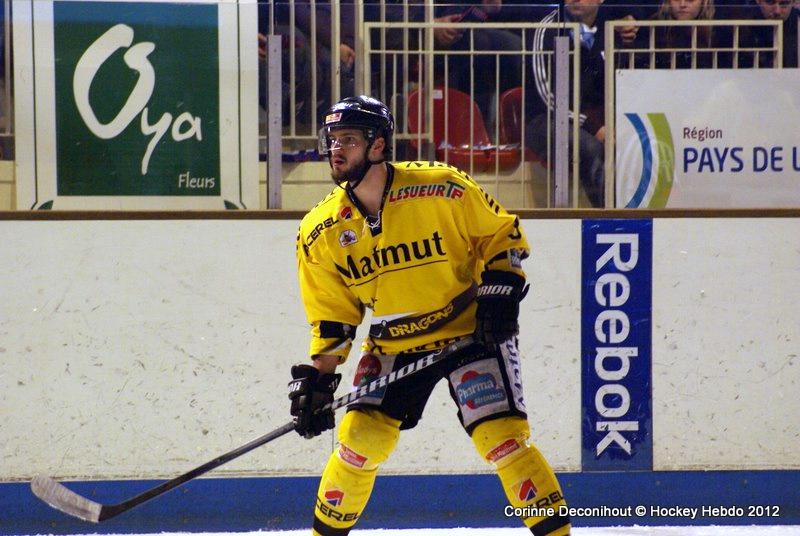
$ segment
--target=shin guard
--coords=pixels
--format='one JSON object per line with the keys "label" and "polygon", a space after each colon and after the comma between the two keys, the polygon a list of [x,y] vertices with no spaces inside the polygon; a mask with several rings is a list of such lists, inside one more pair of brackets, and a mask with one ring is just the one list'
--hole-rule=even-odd
{"label": "shin guard", "polygon": [[[473,430],[472,439],[479,453],[489,462],[494,464],[510,505],[519,513],[522,520],[535,536],[561,536],[568,535],[570,531],[569,517],[559,515],[559,507],[566,505],[561,489],[554,473],[545,459],[535,446],[529,443],[529,429],[527,421],[518,417],[503,417],[481,423]],[[551,508],[555,515],[546,515]]]}
{"label": "shin guard", "polygon": [[392,419],[377,411],[365,410],[347,412],[339,430],[340,449],[331,455],[322,476],[316,499],[313,533],[320,536],[345,536],[355,524],[366,505],[371,493],[379,464],[386,460],[395,447],[399,434],[400,421]]}

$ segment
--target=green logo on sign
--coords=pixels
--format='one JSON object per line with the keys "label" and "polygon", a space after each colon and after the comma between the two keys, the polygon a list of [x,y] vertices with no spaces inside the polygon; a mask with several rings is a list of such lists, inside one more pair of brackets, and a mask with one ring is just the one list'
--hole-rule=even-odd
{"label": "green logo on sign", "polygon": [[219,55],[216,5],[70,1],[54,3],[54,39],[56,63],[56,116],[57,192],[64,196],[218,196],[220,192],[219,117]]}

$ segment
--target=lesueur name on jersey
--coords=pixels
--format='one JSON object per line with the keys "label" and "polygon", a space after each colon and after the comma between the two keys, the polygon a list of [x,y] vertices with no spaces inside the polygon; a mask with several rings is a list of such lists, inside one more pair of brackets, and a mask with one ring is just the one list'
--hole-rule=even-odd
{"label": "lesueur name on jersey", "polygon": [[388,203],[394,203],[405,200],[435,197],[440,197],[452,199],[457,199],[463,197],[465,187],[448,180],[445,184],[440,183],[417,185],[410,185],[401,187],[396,190],[391,190],[388,197]]}

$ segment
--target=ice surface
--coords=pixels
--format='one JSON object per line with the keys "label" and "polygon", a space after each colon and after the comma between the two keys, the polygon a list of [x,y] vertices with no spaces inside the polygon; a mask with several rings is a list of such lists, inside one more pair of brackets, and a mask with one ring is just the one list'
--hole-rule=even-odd
{"label": "ice surface", "polygon": [[[800,526],[685,526],[655,527],[634,526],[628,527],[573,528],[573,536],[800,536]],[[523,536],[531,533],[523,528],[454,528],[450,529],[420,529],[354,530],[350,533],[353,536]],[[142,536],[309,536],[310,530],[293,530],[291,531],[281,531],[238,533],[163,533],[156,535],[138,535]]]}

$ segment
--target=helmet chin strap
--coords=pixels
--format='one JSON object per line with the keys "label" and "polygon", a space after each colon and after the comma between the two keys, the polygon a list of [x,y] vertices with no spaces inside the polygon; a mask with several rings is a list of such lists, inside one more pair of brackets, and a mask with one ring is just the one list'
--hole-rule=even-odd
{"label": "helmet chin strap", "polygon": [[351,191],[355,190],[365,177],[370,168],[374,165],[377,165],[385,162],[385,158],[381,158],[381,160],[374,162],[370,161],[368,155],[374,142],[375,141],[369,143],[366,148],[364,162],[346,178],[347,182],[347,188]]}
{"label": "helmet chin strap", "polygon": [[381,164],[381,163],[385,162],[385,159],[381,159],[380,161],[374,162],[366,160],[364,162],[351,176],[347,177],[347,187],[351,190],[355,190],[362,181],[369,170],[372,166]]}

